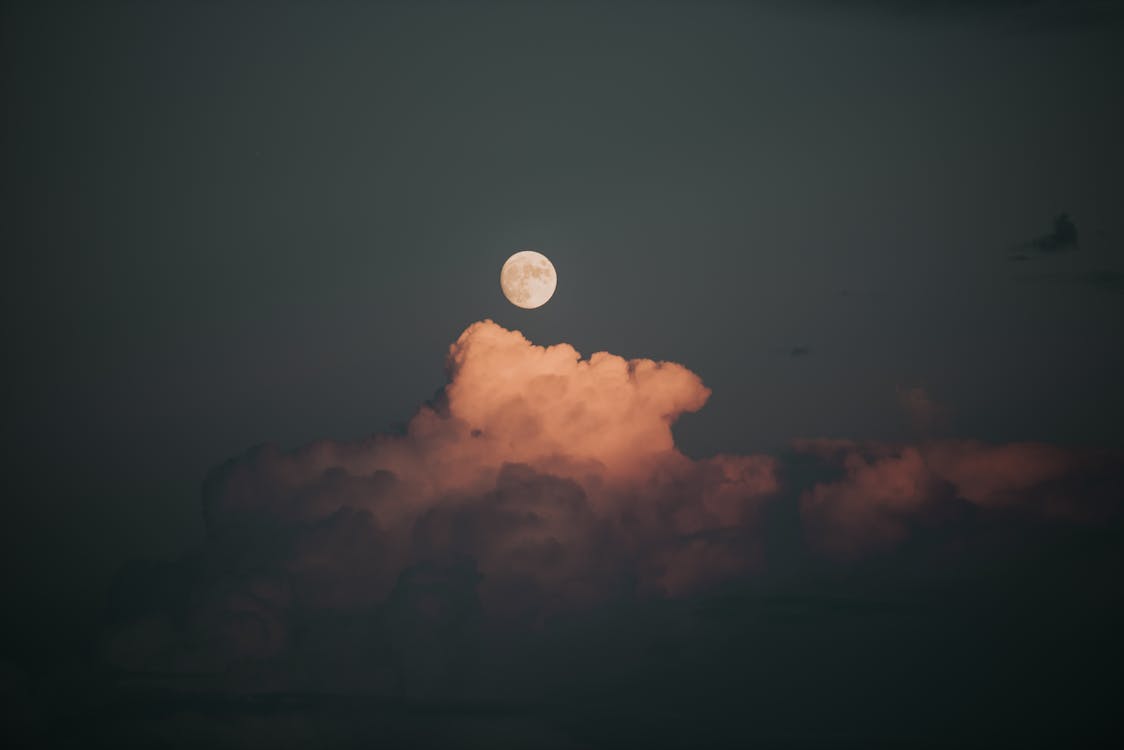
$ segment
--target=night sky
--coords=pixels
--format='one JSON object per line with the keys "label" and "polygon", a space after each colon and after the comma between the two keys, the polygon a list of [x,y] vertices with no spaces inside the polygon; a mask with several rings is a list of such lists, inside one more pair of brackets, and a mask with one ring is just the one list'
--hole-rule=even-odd
{"label": "night sky", "polygon": [[[1087,743],[1119,734],[1124,503],[1124,4],[1107,0],[688,2],[181,2],[5,2],[0,5],[4,286],[4,564],[0,681],[12,736],[46,745],[407,747],[984,746]],[[497,280],[505,258],[525,247],[545,253],[558,269],[558,292],[543,308],[523,311],[504,300]],[[583,364],[536,344],[673,364]]]}

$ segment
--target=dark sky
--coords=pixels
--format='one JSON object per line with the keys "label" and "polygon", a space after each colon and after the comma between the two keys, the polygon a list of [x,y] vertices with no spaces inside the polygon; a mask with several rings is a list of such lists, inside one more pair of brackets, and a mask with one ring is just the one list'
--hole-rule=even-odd
{"label": "dark sky", "polygon": [[[4,3],[2,7],[3,198],[5,401],[4,608],[28,631],[57,611],[87,617],[123,561],[140,556],[171,558],[205,540],[198,487],[211,468],[259,443],[300,444],[398,430],[444,383],[447,346],[473,321],[489,318],[538,342],[684,363],[715,391],[706,407],[675,425],[679,447],[689,456],[778,451],[796,438],[909,441],[923,435],[1124,449],[1124,103],[1124,15],[1114,2],[261,2]],[[525,312],[505,302],[497,283],[502,260],[522,247],[548,254],[560,272],[557,296],[544,308]]]}

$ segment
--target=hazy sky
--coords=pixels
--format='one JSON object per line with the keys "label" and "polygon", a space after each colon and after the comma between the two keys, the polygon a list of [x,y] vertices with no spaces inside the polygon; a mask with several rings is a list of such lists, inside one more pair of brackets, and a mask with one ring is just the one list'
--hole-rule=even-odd
{"label": "hazy sky", "polygon": [[[913,439],[902,393],[920,393],[943,414],[937,431],[955,437],[1124,448],[1124,139],[1124,26],[1113,2],[864,2],[447,3],[245,2],[4,3],[2,12],[3,194],[6,503],[16,509],[4,522],[6,587],[20,603],[94,596],[120,561],[138,554],[170,555],[203,538],[198,486],[210,468],[256,444],[354,438],[398,428],[444,384],[447,346],[471,323],[487,317],[538,342],[684,363],[714,391],[707,406],[675,426],[680,447],[689,455],[776,450],[795,438]],[[543,251],[559,270],[558,292],[542,309],[523,311],[504,301],[497,281],[504,258],[523,247]],[[1063,212],[1076,228],[1076,242],[1053,234]]]}

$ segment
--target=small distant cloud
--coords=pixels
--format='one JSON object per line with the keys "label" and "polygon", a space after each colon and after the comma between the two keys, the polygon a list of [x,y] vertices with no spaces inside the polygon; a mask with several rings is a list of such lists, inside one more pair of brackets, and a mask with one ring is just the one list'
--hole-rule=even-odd
{"label": "small distant cloud", "polygon": [[1013,253],[1008,258],[1012,261],[1025,261],[1032,257],[1030,253],[1052,254],[1073,251],[1079,249],[1078,236],[1076,225],[1067,213],[1062,213],[1054,218],[1053,230],[1048,233],[1027,241],[1019,243],[1012,248]]}
{"label": "small distant cloud", "polygon": [[918,433],[927,434],[943,429],[948,423],[948,413],[946,408],[935,402],[924,386],[913,386],[911,387],[899,387],[897,391],[897,400],[912,428]]}

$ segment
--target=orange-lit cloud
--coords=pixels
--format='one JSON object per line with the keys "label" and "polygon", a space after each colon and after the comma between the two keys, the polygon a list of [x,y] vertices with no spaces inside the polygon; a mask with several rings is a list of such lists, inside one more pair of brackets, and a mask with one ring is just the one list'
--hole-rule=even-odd
{"label": "orange-lit cloud", "polygon": [[[422,406],[401,436],[381,435],[360,443],[321,442],[287,454],[266,446],[223,466],[208,480],[205,497],[210,534],[237,550],[252,547],[245,535],[291,533],[295,539],[270,564],[282,563],[320,604],[385,599],[403,569],[435,557],[464,556],[479,565],[485,599],[520,586],[555,608],[616,593],[625,580],[652,593],[680,594],[744,571],[757,557],[753,545],[735,535],[779,486],[773,457],[720,456],[696,462],[677,451],[670,427],[681,414],[701,408],[710,394],[697,375],[679,364],[642,359],[628,360],[601,351],[584,360],[569,344],[540,347],[488,320],[471,325],[450,348],[447,361],[449,382],[437,404]],[[336,515],[347,510],[356,540],[335,538]]]}
{"label": "orange-lit cloud", "polygon": [[1027,517],[1065,521],[1095,521],[1117,511],[1123,488],[1120,456],[1113,453],[1071,449],[1038,443],[989,444],[977,441],[947,440],[911,445],[897,445],[836,440],[799,441],[794,445],[799,452],[816,456],[842,473],[837,479],[820,482],[804,492],[799,500],[808,535],[817,547],[837,557],[851,557],[906,541],[939,503],[961,503],[984,512],[1016,512]]}
{"label": "orange-lit cloud", "polygon": [[[798,442],[786,457],[720,455],[698,461],[682,454],[673,442],[672,425],[681,414],[702,408],[710,393],[696,374],[678,364],[597,353],[584,360],[571,345],[535,346],[515,332],[487,320],[469,326],[448,351],[448,384],[436,400],[419,408],[402,435],[379,435],[357,442],[321,441],[287,453],[271,445],[258,448],[213,470],[203,487],[208,546],[198,559],[163,572],[140,571],[118,584],[179,605],[125,616],[103,645],[109,662],[130,669],[203,671],[246,660],[275,660],[297,648],[310,660],[338,659],[333,679],[371,679],[353,653],[370,647],[368,629],[378,627],[389,648],[418,649],[416,632],[466,633],[477,612],[494,625],[535,626],[560,613],[584,610],[610,600],[691,596],[732,580],[771,574],[766,539],[793,554],[843,561],[901,546],[921,529],[947,529],[948,509],[1086,523],[1116,511],[1121,493],[1120,457],[1037,444],[998,445],[946,440],[904,446],[824,439]],[[770,528],[776,508],[784,518],[799,516],[799,528]],[[296,633],[297,622],[304,628],[329,627],[311,641]],[[306,650],[329,641],[328,655]],[[145,600],[135,590],[122,600]]]}

